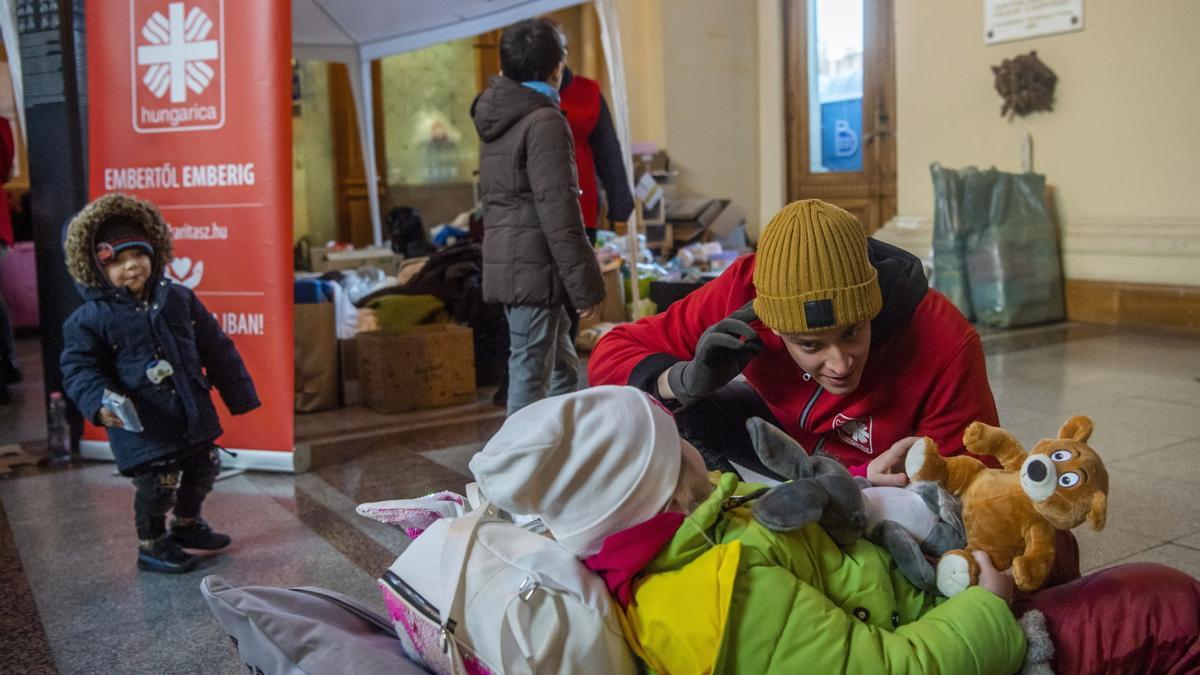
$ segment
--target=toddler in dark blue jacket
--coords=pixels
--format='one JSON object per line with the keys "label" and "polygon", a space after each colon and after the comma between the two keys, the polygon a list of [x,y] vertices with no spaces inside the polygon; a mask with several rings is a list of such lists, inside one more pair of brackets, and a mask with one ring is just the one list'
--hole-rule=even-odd
{"label": "toddler in dark blue jacket", "polygon": [[[60,360],[66,393],[88,420],[106,427],[112,451],[121,474],[132,478],[135,488],[135,519],[139,543],[137,567],[150,571],[181,573],[195,568],[198,559],[183,549],[218,550],[230,544],[230,537],[213,531],[200,516],[201,503],[212,488],[220,466],[215,440],[223,433],[209,390],[215,385],[232,414],[244,414],[261,405],[250,376],[234,344],[191,290],[166,278],[164,272],[171,259],[171,234],[155,205],[121,194],[108,194],[90,203],[69,223],[66,244],[67,269],[80,286],[85,302],[64,323],[64,350]],[[135,433],[105,401],[106,391],[130,399],[142,428]],[[173,509],[173,518],[168,532],[165,514]]]}

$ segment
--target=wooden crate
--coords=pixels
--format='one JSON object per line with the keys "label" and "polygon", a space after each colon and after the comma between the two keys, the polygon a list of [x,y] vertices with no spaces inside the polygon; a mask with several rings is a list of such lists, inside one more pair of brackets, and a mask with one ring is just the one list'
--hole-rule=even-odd
{"label": "wooden crate", "polygon": [[473,336],[472,329],[454,324],[432,324],[401,331],[374,331],[357,334],[358,370],[363,404],[379,412],[393,413],[465,404],[476,400]]}

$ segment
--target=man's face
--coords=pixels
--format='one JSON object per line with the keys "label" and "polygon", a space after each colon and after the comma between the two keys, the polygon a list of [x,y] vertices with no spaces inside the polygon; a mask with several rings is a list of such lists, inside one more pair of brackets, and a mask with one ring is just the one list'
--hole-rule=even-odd
{"label": "man's face", "polygon": [[114,260],[106,264],[104,268],[110,282],[116,287],[126,287],[134,295],[140,294],[145,287],[151,273],[151,259],[144,249],[135,247],[124,250],[117,254]]}
{"label": "man's face", "polygon": [[853,392],[860,382],[869,353],[871,333],[871,326],[868,320],[845,328],[815,333],[783,334],[778,333],[795,363],[813,378],[828,392],[841,396]]}

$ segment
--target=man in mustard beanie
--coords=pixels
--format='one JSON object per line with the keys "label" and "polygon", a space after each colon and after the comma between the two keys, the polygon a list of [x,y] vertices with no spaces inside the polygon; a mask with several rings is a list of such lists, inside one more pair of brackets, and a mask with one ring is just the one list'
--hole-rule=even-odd
{"label": "man in mustard beanie", "polygon": [[[963,453],[962,431],[972,420],[998,424],[979,337],[958,311],[942,294],[929,289],[920,261],[907,252],[867,237],[864,226],[847,211],[816,199],[789,203],[771,219],[761,236],[757,253],[740,258],[725,273],[659,314],[613,330],[600,341],[589,360],[590,383],[634,385],[681,409],[676,416],[682,435],[699,448],[712,468],[730,469],[730,461],[772,477],[753,452],[743,421],[751,416],[767,418],[812,452],[822,451],[878,485],[904,485],[903,455],[918,436],[931,436],[946,455]],[[747,381],[732,381],[741,372]]]}
{"label": "man in mustard beanie", "polygon": [[[870,238],[854,216],[830,204],[810,199],[789,204],[772,219],[761,236],[757,254],[742,257],[720,276],[662,313],[613,330],[600,340],[590,359],[589,380],[594,385],[629,384],[651,393],[675,411],[680,435],[700,450],[710,468],[730,469],[729,460],[768,476],[774,475],[757,460],[744,420],[757,415],[786,431],[811,452],[825,452],[877,485],[904,485],[903,458],[916,436],[931,436],[945,454],[963,453],[962,432],[972,420],[998,424],[979,336],[943,295],[929,289],[918,258]],[[1014,604],[1016,614],[1035,607],[1044,613],[1053,644],[1055,672],[1133,671],[1160,672],[1195,671],[1200,659],[1196,609],[1200,604],[1200,584],[1182,572],[1155,565],[1123,565],[1079,578],[1078,546],[1065,530],[1054,543],[1059,554],[1046,587]],[[859,659],[861,650],[844,649],[809,626],[791,623],[817,651],[775,650],[797,631],[763,632],[764,621],[736,621],[747,612],[733,606],[722,643],[741,646],[723,663],[738,670],[738,656],[803,654],[802,668],[830,655]],[[695,520],[703,514],[737,517],[722,493],[734,477],[726,475],[711,500],[694,511],[669,544],[636,579],[647,589],[646,572],[673,571],[665,563],[695,560],[697,553],[734,535],[736,528]],[[666,635],[664,654],[687,655],[688,636]],[[672,601],[697,591],[696,577],[678,574],[688,588],[661,594]],[[653,624],[669,633],[681,609],[668,601],[669,619]],[[772,600],[797,598],[774,580]],[[744,603],[754,599],[737,578],[734,596]],[[987,657],[999,656],[992,648],[972,640]],[[848,661],[824,670],[855,670]],[[643,546],[652,532],[636,532]],[[772,604],[771,617],[781,616],[780,605]],[[632,578],[609,570],[607,578]],[[731,381],[742,371],[747,382]],[[1106,593],[1087,592],[1102,585]],[[598,557],[606,556],[607,539]]]}

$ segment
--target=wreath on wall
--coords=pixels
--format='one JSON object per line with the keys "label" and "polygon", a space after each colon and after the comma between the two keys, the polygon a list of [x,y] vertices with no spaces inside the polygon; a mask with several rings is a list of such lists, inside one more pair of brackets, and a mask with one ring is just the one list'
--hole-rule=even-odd
{"label": "wreath on wall", "polygon": [[994,77],[994,85],[1004,102],[1001,111],[1001,116],[1007,116],[1010,121],[1014,115],[1025,116],[1035,112],[1052,110],[1054,91],[1057,80],[1056,74],[1037,57],[1036,50],[1027,54],[1018,56],[1012,59],[1006,59],[998,66],[991,66]]}

